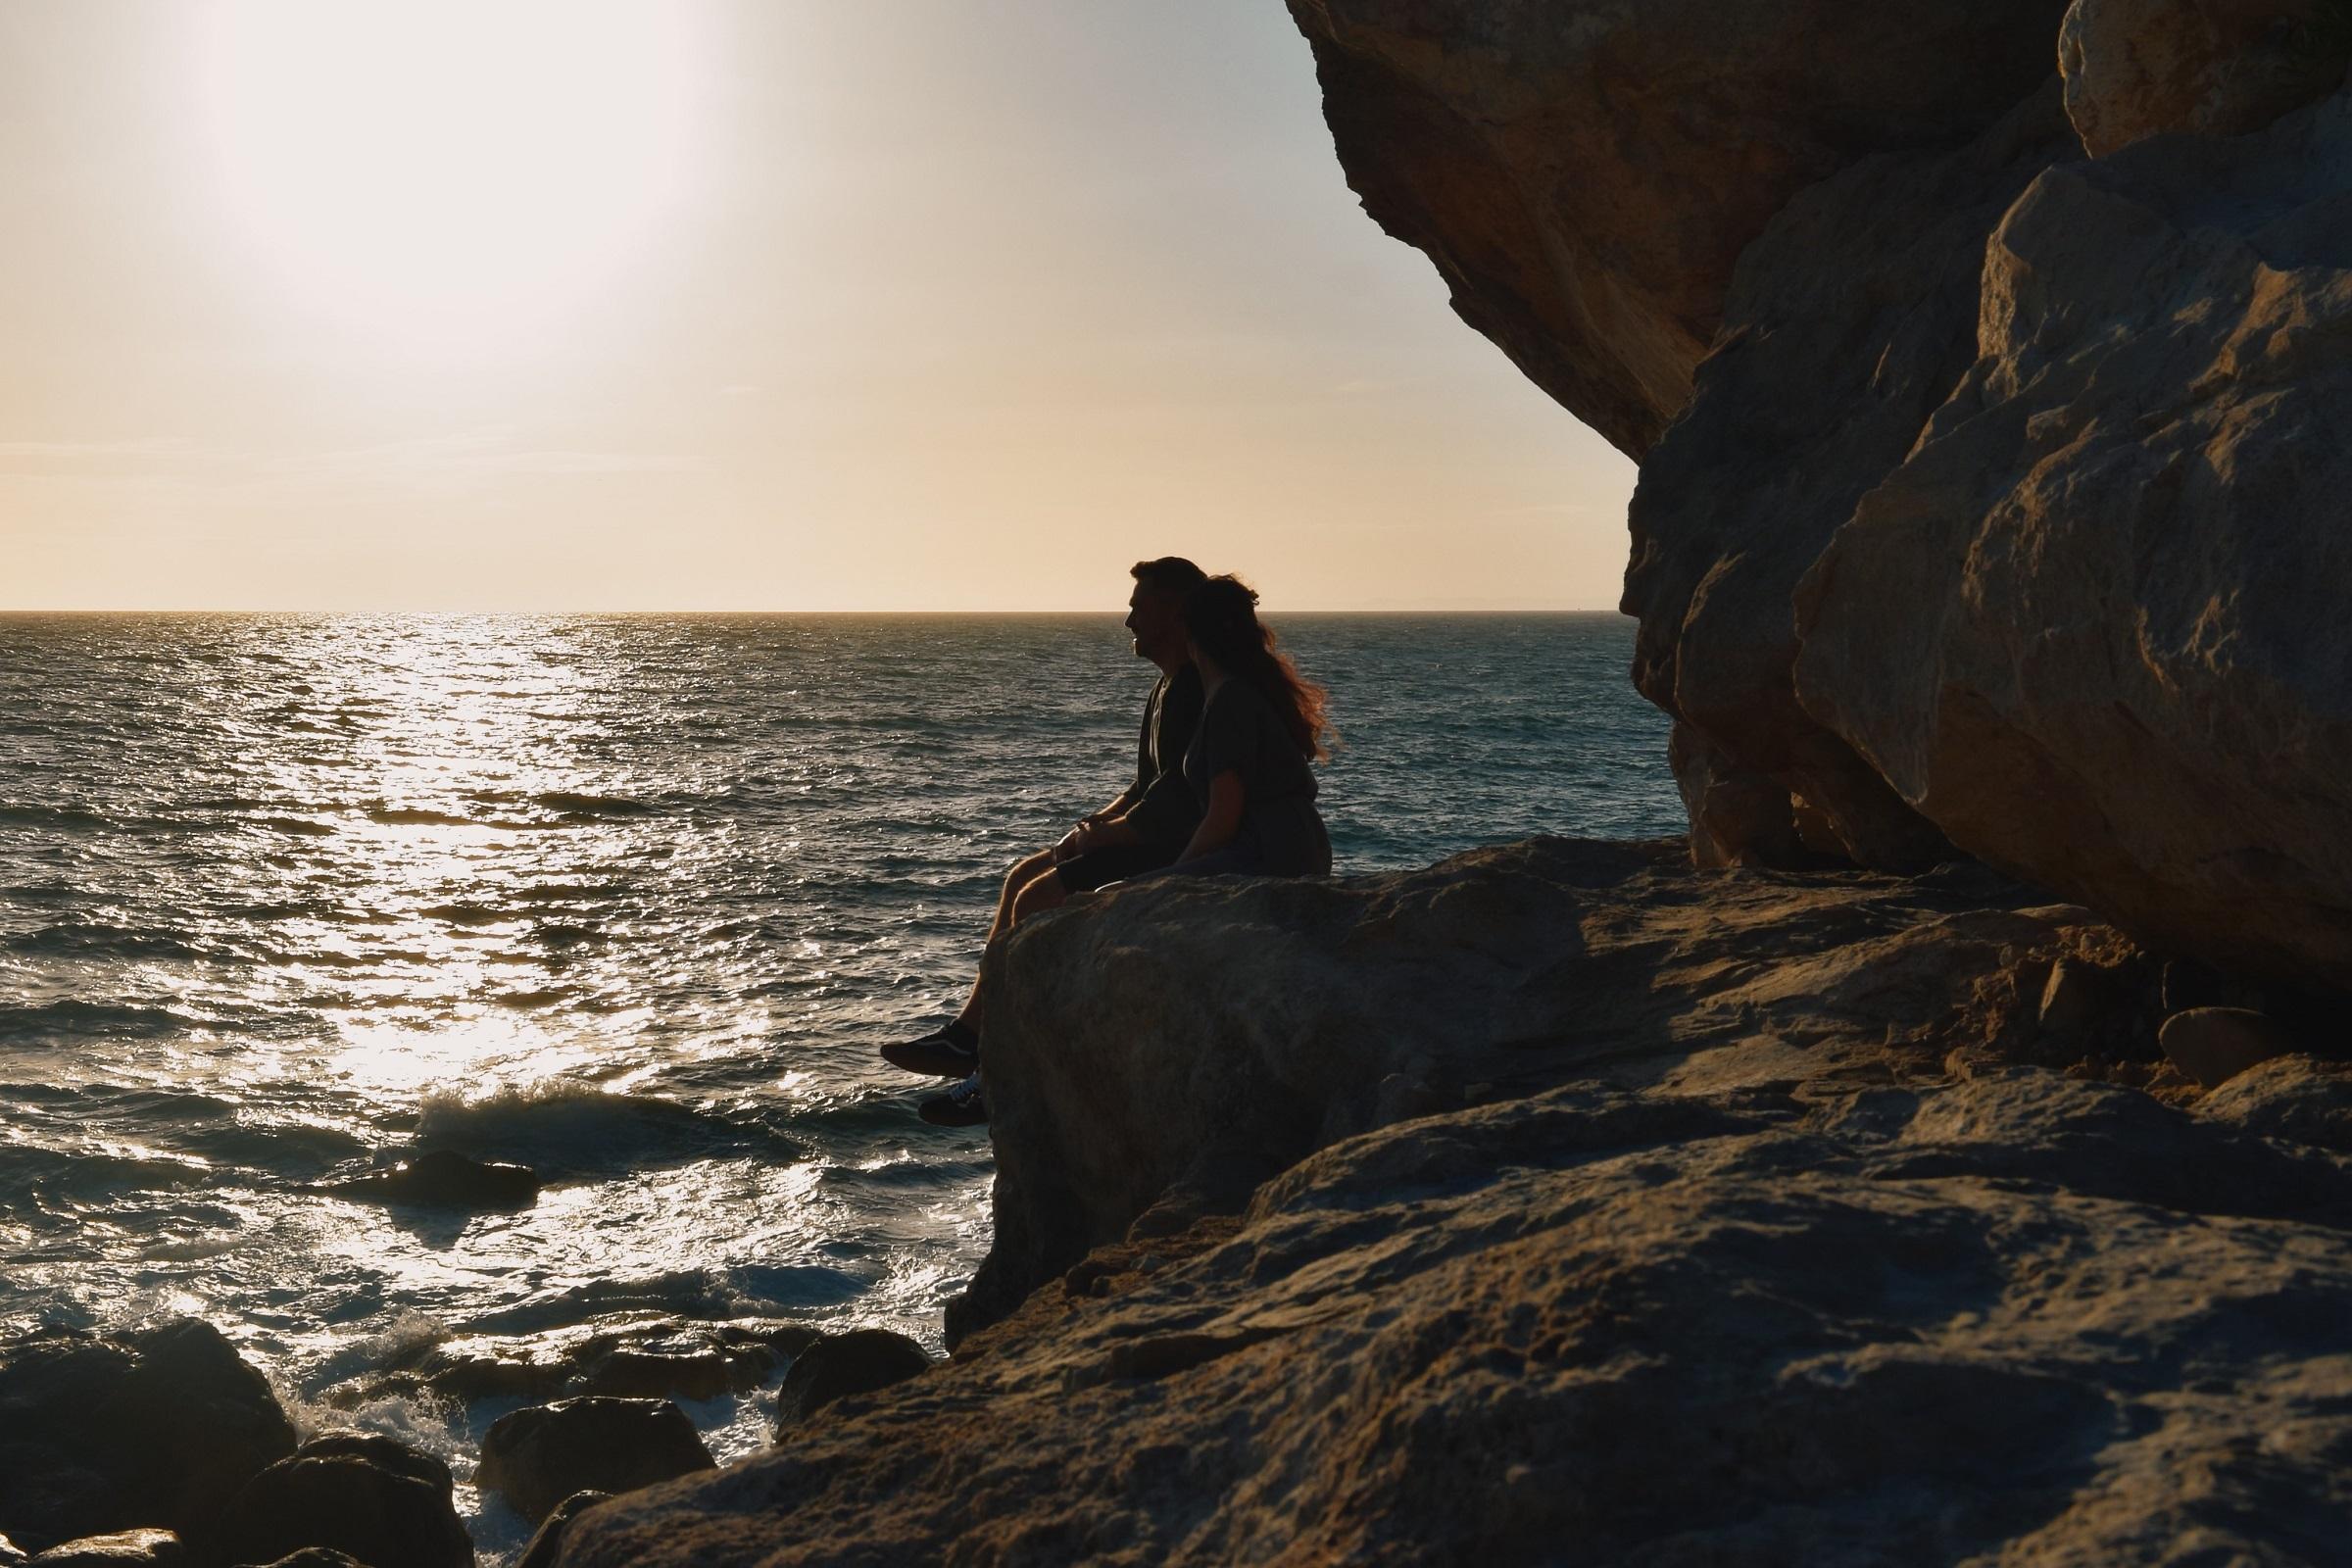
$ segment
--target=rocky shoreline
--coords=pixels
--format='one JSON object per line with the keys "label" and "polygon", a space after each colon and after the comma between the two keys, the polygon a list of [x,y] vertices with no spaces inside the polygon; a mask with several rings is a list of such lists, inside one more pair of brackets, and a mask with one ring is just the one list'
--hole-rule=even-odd
{"label": "rocky shoreline", "polygon": [[[2183,1543],[2247,1560],[2320,1560],[2341,1537],[2352,1416],[2340,1330],[2352,1284],[2352,1076],[2306,1054],[2273,1058],[2206,1094],[2159,1054],[2165,967],[2087,913],[1961,864],[1924,875],[1695,871],[1681,847],[1545,840],[1469,855],[1425,871],[1320,886],[1246,883],[1115,891],[1016,936],[999,956],[1001,1113],[998,1250],[962,1305],[954,1360],[887,1392],[844,1400],[746,1463],[604,1503],[575,1520],[560,1560],[574,1567],[906,1561],[1759,1561],[2156,1560]],[[1213,1174],[1239,1149],[1262,1162]]]}
{"label": "rocky shoreline", "polygon": [[[1024,926],[991,955],[988,1067],[998,1170],[993,1251],[949,1317],[950,1361],[853,1336],[808,1343],[747,1325],[663,1325],[645,1343],[437,1348],[389,1376],[499,1388],[534,1401],[483,1468],[545,1524],[527,1568],[878,1562],[2315,1562],[2340,1560],[2352,1496],[2352,1074],[2338,1058],[2352,969],[2352,559],[2340,499],[2352,486],[2352,15],[2336,0],[1290,0],[1314,54],[1342,165],[1374,220],[1432,256],[1463,318],[1642,466],[1625,608],[1642,621],[1634,680],[1670,714],[1690,839],[1638,845],[1533,838],[1390,877],[1116,888]],[[255,1372],[200,1324],[0,1347],[0,1530],[35,1546],[99,1530],[170,1529],[49,1562],[455,1564],[446,1471],[368,1438],[296,1439]],[[772,1448],[714,1471],[661,1411],[664,1356],[738,1390],[789,1363]]]}
{"label": "rocky shoreline", "polygon": [[[2293,1049],[2204,1088],[2162,1054],[2162,1024],[2213,977],[2156,959],[2088,912],[1962,861],[1921,875],[1696,869],[1683,844],[1534,840],[1394,875],[1313,883],[1227,881],[1116,889],[1026,928],[997,953],[998,1249],[956,1311],[956,1351],[939,1366],[890,1335],[760,1337],[745,1325],[672,1325],[675,1362],[790,1368],[772,1448],[715,1471],[672,1404],[585,1389],[647,1391],[659,1344],[442,1345],[380,1376],[450,1380],[543,1400],[492,1428],[481,1474],[544,1528],[522,1562],[581,1565],[906,1561],[1616,1560],[2154,1560],[2180,1541],[2267,1560],[2316,1559],[2351,1500],[2352,1377],[2337,1327],[2352,1304],[2352,1072]],[[473,1560],[449,1506],[448,1470],[380,1440],[326,1437],[300,1447],[263,1380],[207,1328],[181,1323],[112,1340],[59,1339],[0,1354],[9,1448],[0,1504],[21,1545],[143,1525],[177,1535],[71,1561],[260,1565],[266,1547],[336,1547],[370,1568]],[[21,1533],[36,1497],[80,1502],[43,1536]]]}

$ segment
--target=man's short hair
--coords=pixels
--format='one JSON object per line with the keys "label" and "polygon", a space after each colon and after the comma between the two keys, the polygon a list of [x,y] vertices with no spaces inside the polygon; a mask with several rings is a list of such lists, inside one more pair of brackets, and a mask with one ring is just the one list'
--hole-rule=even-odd
{"label": "man's short hair", "polygon": [[1131,568],[1131,577],[1155,595],[1178,597],[1188,594],[1206,580],[1206,575],[1199,566],[1185,558],[1171,556],[1138,563]]}

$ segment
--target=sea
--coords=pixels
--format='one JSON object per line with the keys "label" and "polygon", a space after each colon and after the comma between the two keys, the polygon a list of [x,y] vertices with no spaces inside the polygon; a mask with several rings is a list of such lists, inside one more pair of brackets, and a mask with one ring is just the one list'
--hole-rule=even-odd
{"label": "sea", "polygon": [[[448,1458],[484,1560],[505,1561],[528,1530],[471,1478],[481,1433],[516,1396],[455,1397],[377,1375],[433,1346],[667,1322],[888,1326],[939,1348],[943,1308],[987,1250],[992,1158],[985,1133],[925,1126],[915,1102],[940,1086],[887,1068],[876,1048],[938,1023],[959,1003],[1005,869],[1125,785],[1152,671],[1107,615],[0,615],[0,1333],[203,1316],[267,1372],[301,1427],[379,1429]],[[1631,622],[1612,614],[1304,614],[1270,617],[1304,673],[1328,687],[1342,746],[1321,774],[1338,876],[1386,872],[1534,833],[1644,838],[1681,829],[1662,716],[1630,688]],[[465,1214],[388,1207],[326,1189],[427,1147],[531,1165],[548,1185],[530,1206]],[[764,1443],[773,1403],[755,1388],[684,1402],[721,1462]]]}

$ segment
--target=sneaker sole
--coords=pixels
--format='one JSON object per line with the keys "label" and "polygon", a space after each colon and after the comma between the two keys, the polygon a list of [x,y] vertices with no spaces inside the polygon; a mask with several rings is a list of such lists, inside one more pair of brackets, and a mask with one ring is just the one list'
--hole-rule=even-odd
{"label": "sneaker sole", "polygon": [[959,1079],[969,1076],[978,1064],[977,1054],[959,1052],[936,1040],[889,1044],[881,1048],[880,1054],[887,1063],[904,1070],[927,1075]]}

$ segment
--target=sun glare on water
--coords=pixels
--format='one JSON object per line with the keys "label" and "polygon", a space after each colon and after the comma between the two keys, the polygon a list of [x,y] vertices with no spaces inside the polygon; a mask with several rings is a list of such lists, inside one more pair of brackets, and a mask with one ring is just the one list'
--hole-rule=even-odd
{"label": "sun glare on water", "polygon": [[201,14],[197,63],[205,176],[228,223],[238,267],[304,328],[331,328],[396,358],[473,359],[524,352],[557,335],[580,330],[650,259],[693,196],[702,170],[709,74],[699,7],[640,0],[422,0],[365,5],[354,0],[216,0]]}

